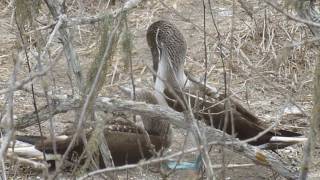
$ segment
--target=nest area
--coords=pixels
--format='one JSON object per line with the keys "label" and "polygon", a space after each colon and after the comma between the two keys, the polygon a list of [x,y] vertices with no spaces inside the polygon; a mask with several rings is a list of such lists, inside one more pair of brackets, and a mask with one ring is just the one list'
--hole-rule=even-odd
{"label": "nest area", "polygon": [[[133,76],[137,87],[153,88],[152,75],[146,66],[151,64],[151,54],[145,38],[146,30],[151,23],[157,20],[164,19],[174,23],[182,32],[186,39],[188,47],[185,68],[192,73],[200,77],[204,77],[206,67],[204,39],[206,40],[208,84],[216,86],[223,93],[225,89],[225,71],[227,76],[229,90],[232,95],[237,98],[253,112],[268,123],[272,124],[276,119],[281,118],[280,125],[285,128],[307,134],[309,123],[306,117],[301,116],[300,112],[286,111],[294,106],[290,101],[294,102],[308,114],[311,114],[312,104],[313,73],[318,55],[318,46],[313,43],[305,43],[313,37],[307,26],[290,20],[284,15],[276,11],[271,7],[259,1],[248,0],[249,9],[238,3],[233,4],[232,1],[215,1],[211,8],[207,6],[205,14],[206,26],[206,34],[203,30],[204,12],[202,4],[197,1],[187,0],[166,0],[161,3],[157,1],[146,1],[128,14],[128,28],[132,36],[132,60]],[[0,23],[0,82],[1,88],[5,88],[14,66],[10,57],[17,51],[16,25],[12,22],[12,10],[9,3],[1,2]],[[72,28],[72,39],[80,60],[82,70],[85,75],[89,66],[96,56],[99,43],[100,29],[98,24],[77,26]],[[116,54],[109,62],[106,81],[100,92],[101,96],[124,98],[117,86],[122,85],[130,85],[129,66],[123,55],[122,48],[116,48]],[[114,6],[108,6],[107,2],[98,0],[85,2],[66,0],[66,14],[71,17],[95,15],[101,12],[116,9],[121,5],[118,1]],[[64,56],[52,69],[50,76],[44,77],[55,89],[60,94],[71,94],[71,89],[67,74],[68,69]],[[242,168],[228,169],[226,176],[232,179],[257,179],[265,177],[277,178],[272,171],[261,166],[254,167],[250,166]],[[30,91],[17,91],[14,95],[14,111],[17,116],[33,111],[32,100]],[[227,163],[232,164],[238,164],[253,163],[247,159],[228,151],[224,151],[219,147],[214,147],[211,154],[218,165],[222,160],[222,153],[226,153]],[[298,166],[302,158],[302,145],[294,145],[278,152],[281,157]],[[131,179],[160,179],[159,174],[140,168],[128,172]],[[55,125],[56,133],[61,133],[73,119],[72,113],[55,116]],[[177,129],[174,132],[174,142],[169,151],[173,152],[180,149],[184,142],[185,131]],[[41,6],[37,16],[38,22],[47,21],[47,7]],[[39,135],[37,126],[31,126],[16,133],[21,134]],[[28,74],[27,65],[23,63],[18,74],[17,80],[23,79]],[[60,46],[59,39],[55,38],[49,50],[54,54]],[[18,172],[28,171],[29,175],[18,174],[19,177],[37,176],[39,173],[27,168]],[[44,122],[42,126],[46,134],[48,134],[49,122]],[[1,94],[0,107],[5,107],[5,95]],[[30,37],[30,43],[37,38],[36,33],[27,33]],[[46,100],[42,97],[38,97],[39,106],[44,105]],[[284,5],[286,12],[291,14],[295,13],[291,8]],[[117,174],[120,179],[126,177],[126,172],[121,172]],[[41,83],[35,83],[35,89],[41,92]],[[51,33],[49,29],[42,32],[46,36]],[[36,64],[36,60],[32,59],[31,63]],[[15,168],[7,170],[14,172]]]}

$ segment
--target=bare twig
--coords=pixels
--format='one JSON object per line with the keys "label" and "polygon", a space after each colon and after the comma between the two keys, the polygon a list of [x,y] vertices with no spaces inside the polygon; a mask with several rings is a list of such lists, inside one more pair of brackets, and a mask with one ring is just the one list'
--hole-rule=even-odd
{"label": "bare twig", "polygon": [[101,63],[97,72],[93,83],[92,84],[86,97],[82,108],[81,109],[81,114],[80,114],[76,130],[76,132],[73,137],[71,142],[63,156],[62,161],[64,161],[68,155],[76,140],[80,134],[82,125],[84,123],[86,115],[90,100],[92,99],[92,96],[95,92],[95,88],[100,77],[100,76],[103,66],[104,68],[103,63],[107,63],[108,62],[104,62],[111,56],[112,47],[114,44],[114,39],[116,38],[116,34],[121,23],[120,24],[121,20],[122,19],[118,20],[118,24],[114,28],[111,33],[107,45],[106,49],[104,52],[102,57],[100,58],[104,60],[105,61],[101,61]]}
{"label": "bare twig", "polygon": [[[10,90],[7,95],[6,97],[7,101],[6,108],[6,114],[1,120],[1,126],[5,131],[4,130],[5,135],[4,138],[5,140],[1,143],[0,154],[0,159],[2,170],[2,177],[3,179],[7,179],[4,161],[5,159],[5,155],[9,146],[11,140],[14,134],[14,130],[13,111],[13,99],[14,91]],[[12,88],[16,80],[16,75],[17,75],[20,63],[19,59],[15,57],[14,57],[13,61],[15,62],[13,71],[11,76],[8,82],[9,86],[9,89],[13,89]]]}
{"label": "bare twig", "polygon": [[[80,25],[93,24],[99,22],[100,22],[107,17],[111,15],[115,18],[116,17],[123,12],[129,11],[139,5],[139,2],[140,4],[142,0],[130,0],[125,2],[124,6],[112,12],[103,13],[98,15],[82,17],[73,17],[71,18],[63,17],[63,23],[62,27],[64,28],[69,27]],[[40,30],[44,30],[52,27],[58,22],[53,22],[53,23],[44,27],[38,29]],[[27,32],[30,33],[32,32]]]}
{"label": "bare twig", "polygon": [[[154,105],[146,104],[141,102],[137,102],[115,99],[104,97],[99,97],[96,101],[96,110],[108,112],[129,112],[134,114],[138,114],[142,116],[153,118],[165,119],[172,124],[180,128],[189,129],[190,125],[183,119],[185,119],[184,115],[169,108],[158,105]],[[293,170],[287,165],[271,153],[270,152],[261,150],[253,146],[241,142],[237,139],[233,138],[225,133],[225,140],[234,142],[234,144],[225,144],[225,147],[247,157],[252,160],[256,163],[269,167],[283,176],[289,179],[296,179],[299,173]],[[199,127],[201,132],[203,132],[207,142],[221,142],[223,136],[223,132],[219,130],[207,126],[199,122]],[[62,109],[62,107],[72,110],[73,109],[79,108],[80,100],[56,99],[56,106],[58,109]]]}
{"label": "bare twig", "polygon": [[[52,64],[52,65],[45,68],[41,71],[40,72],[36,72],[30,73],[29,77],[17,82],[16,81],[12,88],[12,89],[7,88],[0,90],[0,94],[8,93],[10,90],[15,91],[20,89],[25,85],[31,82],[35,79],[42,76],[46,75],[48,72],[49,71],[52,69],[54,64]],[[58,60],[54,62],[58,62],[59,59],[56,59]]]}
{"label": "bare twig", "polygon": [[[199,150],[200,149],[198,148],[203,149],[203,146],[199,146],[201,147],[196,147],[190,148],[186,150],[180,151],[177,152],[166,156],[153,159],[145,161],[143,161],[137,164],[120,166],[121,167],[115,167],[102,169],[95,171],[89,173],[79,178],[80,179],[85,179],[89,177],[94,176],[101,173],[108,172],[124,170],[141,167],[142,166],[157,163],[165,161],[169,159],[177,157],[187,153],[195,152]],[[234,168],[249,167],[255,165],[253,164],[231,164],[227,166],[224,167],[229,168]],[[212,165],[212,167],[210,168],[217,169],[223,168],[223,166],[221,165]],[[208,145],[217,145],[220,143],[214,142],[209,142]],[[231,143],[227,142],[225,143],[229,144]]]}
{"label": "bare twig", "polygon": [[[274,2],[271,2],[274,0],[263,0],[264,2],[274,8],[274,9],[288,17],[289,19],[302,23],[313,26],[318,27],[320,27],[320,23],[318,23],[304,19],[297,17],[294,16],[287,13],[283,10],[283,8],[282,10],[280,5]],[[305,0],[300,0],[303,1]]]}
{"label": "bare twig", "polygon": [[[69,69],[69,72],[72,72],[72,79],[75,79],[76,84],[71,87],[77,87],[78,89],[76,90],[77,94],[81,94],[80,93],[83,89],[83,83],[82,85],[83,77],[81,71],[79,60],[75,50],[74,49],[69,33],[63,28],[59,28],[59,32],[61,35],[61,39],[64,46],[64,51],[66,55],[67,60]],[[63,20],[67,17],[63,13],[63,8],[59,3],[58,1],[47,0],[45,1],[51,13],[55,20]]]}
{"label": "bare twig", "polygon": [[20,157],[17,156],[13,154],[7,154],[7,158],[11,159],[12,160],[17,161],[19,163],[25,164],[31,166],[36,169],[45,170],[48,168],[48,165],[44,164],[45,163],[40,163],[32,160]]}

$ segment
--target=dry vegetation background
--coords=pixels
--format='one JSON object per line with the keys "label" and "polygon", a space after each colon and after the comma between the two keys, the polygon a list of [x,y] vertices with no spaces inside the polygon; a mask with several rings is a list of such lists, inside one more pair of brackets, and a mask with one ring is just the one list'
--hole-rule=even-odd
{"label": "dry vegetation background", "polygon": [[[315,63],[318,59],[319,53],[317,44],[305,42],[314,37],[306,25],[289,19],[284,15],[262,1],[254,0],[233,1],[229,0],[213,0],[210,7],[206,0],[205,20],[208,63],[208,83],[217,87],[222,92],[224,88],[224,61],[232,95],[237,98],[253,112],[268,123],[273,124],[277,119],[281,119],[279,126],[308,136],[312,107],[313,73],[315,69]],[[186,68],[195,75],[203,78],[205,71],[205,60],[203,23],[204,11],[202,1],[190,0],[166,0],[164,1],[144,1],[128,13],[128,28],[132,36],[132,58],[133,76],[137,87],[153,88],[152,76],[146,65],[151,65],[151,54],[145,39],[146,30],[151,23],[157,20],[164,19],[174,23],[183,33],[187,41],[188,46]],[[0,4],[0,85],[1,89],[8,88],[8,83],[14,67],[13,58],[18,57],[22,63],[18,70],[17,82],[29,76],[28,69],[15,20],[14,13],[16,7],[14,1],[2,0]],[[101,22],[91,24],[75,25],[67,28],[72,37],[72,42],[78,55],[83,73],[86,74],[98,51],[101,32]],[[57,34],[48,48],[49,53],[45,57],[52,59],[59,57],[59,61],[55,62],[52,69],[42,79],[38,78],[34,79],[35,92],[43,93],[42,85],[46,84],[56,94],[70,95],[72,93],[68,76],[68,67],[64,54],[60,58],[58,54],[62,49],[61,43]],[[226,179],[282,179],[275,172],[263,166],[253,164],[251,160],[227,150],[222,152],[221,147],[213,147],[210,153],[216,165],[221,164],[222,153],[226,153],[227,164],[246,164],[246,166],[235,168],[228,168],[225,175]],[[99,95],[125,99],[117,87],[121,85],[130,86],[131,82],[129,70],[129,66],[120,44],[116,48],[116,54],[108,63],[106,81]],[[35,43],[41,42],[45,45],[54,25],[48,28],[53,22],[52,16],[49,12],[47,6],[41,1],[38,14],[32,14],[33,27],[25,32],[28,37],[27,48],[32,69],[36,70],[37,61],[35,57],[38,48]],[[120,8],[122,3],[117,1],[112,6],[109,1],[102,0],[78,1],[66,0],[65,4],[67,17],[85,17],[107,12]],[[15,118],[34,111],[30,83],[28,83],[14,92],[13,113]],[[22,165],[9,158],[5,162],[7,177],[32,178],[41,177],[41,171],[37,171],[27,165]],[[117,171],[115,176],[121,179],[161,179],[160,175],[144,167],[140,167],[126,171]],[[280,157],[294,166],[300,167],[303,156],[303,144],[299,144],[278,151]],[[55,116],[54,130],[57,134],[63,132],[74,120],[72,112]],[[171,153],[177,151],[183,142],[185,131],[175,128],[173,145],[170,149]],[[16,131],[15,134],[39,135],[39,128],[35,125],[30,127]],[[313,179],[319,178],[319,159],[314,159],[314,164],[311,169]],[[296,15],[293,7],[279,0],[282,6],[283,11],[289,14]],[[2,116],[6,110],[6,93],[0,90]],[[45,135],[49,135],[50,122],[45,122],[41,125]],[[305,113],[289,111],[294,106],[292,102],[296,103]],[[37,96],[38,107],[45,105],[46,101],[43,96]],[[217,179],[221,178],[221,168],[216,168]],[[179,174],[172,174],[173,179],[177,176],[181,178]],[[63,175],[68,178],[68,171]]]}

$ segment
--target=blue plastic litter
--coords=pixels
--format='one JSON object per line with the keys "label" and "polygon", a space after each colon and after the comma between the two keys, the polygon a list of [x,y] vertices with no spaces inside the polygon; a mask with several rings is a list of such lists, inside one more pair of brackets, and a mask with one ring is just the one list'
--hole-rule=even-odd
{"label": "blue plastic litter", "polygon": [[199,170],[201,163],[201,156],[199,155],[196,160],[197,161],[185,162],[179,162],[179,163],[176,161],[168,161],[166,164],[169,169],[175,169],[179,170],[188,169],[195,170]]}

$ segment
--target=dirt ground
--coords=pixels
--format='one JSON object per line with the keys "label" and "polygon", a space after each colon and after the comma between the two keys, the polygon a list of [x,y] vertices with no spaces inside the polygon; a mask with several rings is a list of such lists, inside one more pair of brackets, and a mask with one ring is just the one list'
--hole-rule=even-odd
{"label": "dirt ground", "polygon": [[[253,13],[252,19],[239,4],[235,2],[234,15],[232,0],[227,1],[213,1],[211,11],[206,3],[206,20],[208,63],[208,83],[223,91],[223,68],[222,59],[228,66],[227,71],[231,73],[230,81],[231,92],[248,108],[262,119],[271,124],[277,119],[282,118],[279,127],[299,132],[307,135],[309,124],[306,116],[288,114],[285,109],[293,106],[287,97],[289,97],[309,115],[312,107],[312,75],[314,68],[314,63],[317,58],[317,48],[312,44],[306,44],[291,47],[292,44],[313,37],[305,25],[290,21],[286,17],[260,1],[247,0]],[[146,42],[145,36],[147,27],[156,20],[164,19],[174,23],[183,33],[187,41],[188,46],[186,68],[197,76],[203,77],[205,56],[204,50],[203,17],[203,7],[201,1],[184,0],[164,1],[171,9],[165,7],[157,1],[144,1],[142,5],[132,11],[128,17],[130,30],[133,36],[133,65],[136,87],[152,87],[152,77],[145,65],[151,63],[151,54]],[[16,28],[12,19],[12,8],[6,9],[7,3],[1,2],[0,25],[0,89],[7,87],[7,81],[12,71],[13,65],[11,56],[16,50]],[[73,28],[73,41],[80,59],[82,68],[85,74],[86,68],[94,58],[98,44],[98,34],[96,25],[86,25]],[[107,82],[100,95],[106,96],[121,97],[117,85],[130,85],[130,80],[121,55],[113,58],[107,78]],[[253,164],[247,167],[226,169],[226,179],[253,179],[282,179],[273,171],[263,166]],[[70,94],[71,90],[67,75],[66,61],[63,57],[55,66],[50,78],[54,79],[56,90],[62,94]],[[228,150],[222,151],[220,147],[213,147],[210,153],[214,164],[221,165],[223,153],[225,154],[227,164],[252,164],[252,161]],[[24,91],[16,91],[14,101],[14,113],[18,117],[33,110],[31,94]],[[117,173],[118,179],[161,179],[161,175],[152,172],[147,168],[139,168]],[[303,152],[303,146],[299,144],[278,151],[279,155],[293,165],[299,167]],[[102,10],[96,7],[106,7],[105,2],[97,1],[84,2],[83,15],[93,15]],[[55,126],[57,133],[62,132],[66,125],[72,121],[72,114],[65,114],[55,117]],[[173,152],[179,150],[184,140],[185,132],[179,129],[174,129],[174,142],[168,151]],[[18,176],[22,179],[40,176],[37,172],[31,170],[27,171],[9,166],[13,177]],[[79,15],[79,3],[66,1],[71,5],[67,15],[74,16]],[[21,134],[38,134],[38,130],[35,126],[16,133]],[[18,79],[22,79],[27,73],[26,64],[22,64]],[[56,38],[51,49],[53,51],[61,46]],[[182,175],[177,172],[169,178],[173,179],[182,179]],[[1,101],[0,107],[4,107],[5,95],[0,95]],[[217,179],[221,179],[221,169],[216,169]],[[212,15],[217,26],[220,38],[213,23]],[[254,66],[255,70],[247,66],[244,61]],[[49,123],[42,123],[44,129],[49,127]],[[314,170],[314,179],[320,178]],[[223,46],[219,47],[219,37]],[[36,85],[36,90],[41,90],[40,86]],[[183,160],[187,160],[194,156],[188,156]],[[40,103],[45,99],[38,98]],[[287,13],[295,13],[289,9]],[[42,12],[44,18],[47,12]],[[98,6],[99,2],[103,4]]]}

